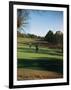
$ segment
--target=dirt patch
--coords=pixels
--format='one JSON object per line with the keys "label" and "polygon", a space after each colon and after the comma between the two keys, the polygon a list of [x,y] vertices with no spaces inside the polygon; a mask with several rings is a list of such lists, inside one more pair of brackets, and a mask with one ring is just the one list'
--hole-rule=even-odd
{"label": "dirt patch", "polygon": [[17,80],[30,80],[43,79],[50,79],[63,78],[63,75],[60,73],[50,71],[46,71],[36,70],[28,69],[18,68],[17,73]]}

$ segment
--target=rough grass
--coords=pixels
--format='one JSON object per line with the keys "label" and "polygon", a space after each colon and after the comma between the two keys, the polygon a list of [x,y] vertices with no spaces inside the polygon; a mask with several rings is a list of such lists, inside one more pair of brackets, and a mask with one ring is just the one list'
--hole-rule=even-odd
{"label": "rough grass", "polygon": [[30,80],[43,79],[50,79],[63,78],[63,75],[62,74],[50,71],[46,71],[48,72],[41,70],[43,71],[38,70],[34,70],[30,69],[19,68],[17,74],[18,75],[17,78],[19,80]]}

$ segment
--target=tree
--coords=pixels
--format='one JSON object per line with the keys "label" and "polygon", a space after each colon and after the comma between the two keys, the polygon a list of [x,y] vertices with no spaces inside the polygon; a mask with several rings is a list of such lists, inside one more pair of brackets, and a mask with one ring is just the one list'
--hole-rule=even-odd
{"label": "tree", "polygon": [[57,44],[63,44],[63,33],[61,31],[57,31],[54,36],[55,36],[55,41],[53,41]]}
{"label": "tree", "polygon": [[28,10],[20,9],[18,9],[17,12],[17,27],[19,31],[24,30],[24,27],[28,24],[27,20],[28,21],[29,14]]}
{"label": "tree", "polygon": [[35,45],[36,49],[36,54],[38,51],[38,45],[37,44]]}
{"label": "tree", "polygon": [[49,32],[46,34],[45,39],[47,41],[50,43],[53,43],[54,39],[54,35],[52,31],[50,29]]}

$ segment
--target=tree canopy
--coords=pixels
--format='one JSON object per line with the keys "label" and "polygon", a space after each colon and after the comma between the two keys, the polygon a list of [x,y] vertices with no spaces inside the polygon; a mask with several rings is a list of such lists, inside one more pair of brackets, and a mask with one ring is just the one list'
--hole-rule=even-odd
{"label": "tree canopy", "polygon": [[47,41],[51,43],[53,42],[54,36],[52,31],[50,29],[49,32],[46,34],[45,39]]}
{"label": "tree canopy", "polygon": [[63,33],[60,31],[56,31],[55,35],[50,29],[49,32],[45,35],[44,40],[48,41],[49,43],[56,44],[63,44]]}
{"label": "tree canopy", "polygon": [[[18,9],[17,12],[17,27],[19,30],[23,29],[21,30],[24,30],[24,27],[28,24],[29,12],[26,10],[22,9]],[[20,28],[21,29],[19,29],[19,28]]]}

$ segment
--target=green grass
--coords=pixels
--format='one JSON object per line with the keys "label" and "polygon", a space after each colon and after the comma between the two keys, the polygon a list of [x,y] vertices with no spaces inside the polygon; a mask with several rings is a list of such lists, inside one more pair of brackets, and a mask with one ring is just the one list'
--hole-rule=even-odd
{"label": "green grass", "polygon": [[[31,41],[32,43],[35,42],[35,39],[27,38],[20,38],[18,37],[17,52],[17,58],[18,60],[17,64],[18,68],[26,68],[31,69],[29,68],[39,70],[53,71],[56,72],[63,73],[63,53],[61,49],[49,48],[44,45],[38,45],[39,48],[37,54],[36,52],[36,48],[34,43],[31,47],[30,49],[29,44]],[[28,45],[27,43],[28,41]]]}
{"label": "green grass", "polygon": [[64,58],[61,56],[59,56],[46,54],[33,53],[23,53],[25,52],[22,53],[18,52],[18,59],[22,58],[23,59],[32,59],[33,60],[41,57],[42,58],[49,58],[58,59],[62,60]]}
{"label": "green grass", "polygon": [[43,47],[39,46],[39,49],[37,53],[36,54],[35,47],[36,46],[31,46],[33,47],[29,48],[29,45],[26,45],[24,44],[22,45],[18,45],[18,49],[17,56],[19,60],[20,58],[23,59],[32,59],[32,60],[40,58],[50,58],[63,60],[63,55],[60,49],[50,49],[47,47]]}

